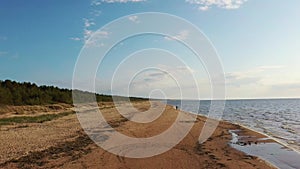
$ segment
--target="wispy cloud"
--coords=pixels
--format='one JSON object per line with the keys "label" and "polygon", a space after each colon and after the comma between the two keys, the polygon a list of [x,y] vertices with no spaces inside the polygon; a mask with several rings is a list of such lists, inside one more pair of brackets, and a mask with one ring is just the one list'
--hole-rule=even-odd
{"label": "wispy cloud", "polygon": [[139,16],[133,15],[131,16],[129,16],[128,19],[133,22],[135,23],[139,23],[140,21],[138,17]]}
{"label": "wispy cloud", "polygon": [[204,11],[206,11],[210,8],[207,6],[200,6],[198,9]]}
{"label": "wispy cloud", "polygon": [[272,66],[266,65],[268,66],[264,66],[256,67],[254,68],[249,70],[243,71],[234,72],[226,73],[226,77],[227,85],[239,87],[245,85],[256,84],[261,83],[261,84],[265,83],[266,79],[271,77],[267,77],[266,73],[269,72],[270,74],[270,71],[273,72],[277,70],[283,69],[285,66],[281,65],[270,65]]}
{"label": "wispy cloud", "polygon": [[95,21],[94,23],[93,19],[91,19],[83,18],[84,23],[84,27],[87,28],[91,27],[91,26],[95,25]]}
{"label": "wispy cloud", "polygon": [[101,15],[102,11],[95,9],[94,9],[90,11],[90,14],[94,16],[95,17],[97,17]]}
{"label": "wispy cloud", "polygon": [[[74,37],[70,38],[71,40],[78,41],[82,40],[85,42],[83,43],[88,43],[87,45],[98,45],[103,46],[106,44],[100,43],[96,44],[96,39],[98,40],[102,38],[107,38],[109,32],[103,31],[98,31],[96,32],[94,28],[92,27],[96,25],[95,19],[96,21],[96,17],[100,16],[102,12],[96,8],[98,6],[104,3],[134,3],[143,2],[147,0],[92,0],[90,5],[91,7],[90,14],[93,15],[88,18],[83,18],[84,25],[83,34],[83,38]],[[129,20],[135,23],[139,23],[140,21],[139,22],[138,16],[132,16],[128,17]],[[97,36],[96,37],[93,42],[90,41],[88,42],[88,39],[93,35]]]}
{"label": "wispy cloud", "polygon": [[294,67],[289,67],[282,65],[265,65],[267,66],[262,66],[251,68],[251,69],[226,73],[226,88],[228,97],[233,98],[254,98],[277,97],[299,97],[300,83],[300,78],[298,73],[300,68]]}
{"label": "wispy cloud", "polygon": [[225,9],[236,9],[241,8],[239,7],[247,1],[248,0],[186,0],[186,2],[195,5],[197,5],[199,10],[205,11],[209,9],[210,7],[214,6]]}
{"label": "wispy cloud", "polygon": [[91,27],[95,25],[95,22],[93,20],[95,19],[89,19],[85,18],[83,19],[84,23],[83,38],[84,42],[86,43],[91,36],[92,36],[94,32],[91,28]]}
{"label": "wispy cloud", "polygon": [[[179,89],[184,90],[184,93],[190,92],[191,89],[190,97],[191,96],[195,95],[195,89],[196,91],[195,85],[193,82],[193,78],[194,70],[187,66],[179,66],[157,65],[157,70],[147,70],[135,78],[130,85],[131,87],[131,91],[133,95],[143,96],[147,96],[154,89],[158,89],[163,90],[168,97],[173,98],[179,98],[180,94]],[[118,81],[119,89],[115,89],[121,93],[127,93],[127,84],[123,80],[119,82]]]}
{"label": "wispy cloud", "polygon": [[139,2],[143,2],[147,0],[102,0],[102,2],[109,3],[125,3],[132,2],[134,3]]}
{"label": "wispy cloud", "polygon": [[256,68],[257,71],[261,71],[273,69],[281,69],[286,67],[282,65],[268,65],[266,66],[261,66]]}
{"label": "wispy cloud", "polygon": [[[100,47],[105,45],[102,41],[101,43],[101,39],[108,38],[110,34],[110,32],[106,31],[94,31],[96,32],[89,30],[84,30],[86,31],[85,34],[85,43],[87,46],[88,47],[95,46],[93,47],[97,46]],[[88,39],[92,36],[94,37],[92,39]]]}
{"label": "wispy cloud", "polygon": [[91,2],[91,6],[96,6],[101,5],[101,0],[92,0]]}
{"label": "wispy cloud", "polygon": [[177,34],[173,36],[165,36],[165,39],[168,40],[184,40],[188,38],[189,34],[190,34],[188,30],[183,30],[181,31]]}
{"label": "wispy cloud", "polygon": [[132,3],[143,2],[147,0],[92,0],[91,5],[93,6],[97,6],[102,4],[103,3],[126,3],[130,2]]}
{"label": "wispy cloud", "polygon": [[97,23],[95,23],[93,18],[89,19],[85,18],[83,18],[84,27],[83,32],[83,38],[77,37],[71,37],[68,39],[75,41],[81,41],[85,42],[90,38],[94,31],[92,31],[91,27],[95,25]]}
{"label": "wispy cloud", "polygon": [[77,41],[81,41],[81,38],[77,37],[72,37],[68,39],[71,39],[69,40]]}
{"label": "wispy cloud", "polygon": [[8,52],[2,51],[0,51],[0,57],[4,56],[8,54]]}

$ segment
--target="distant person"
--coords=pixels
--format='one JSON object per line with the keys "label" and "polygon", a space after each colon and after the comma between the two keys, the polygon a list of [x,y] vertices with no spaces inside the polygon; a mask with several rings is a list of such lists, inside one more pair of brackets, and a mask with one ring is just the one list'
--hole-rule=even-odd
{"label": "distant person", "polygon": [[176,104],[175,109],[178,110],[178,106]]}

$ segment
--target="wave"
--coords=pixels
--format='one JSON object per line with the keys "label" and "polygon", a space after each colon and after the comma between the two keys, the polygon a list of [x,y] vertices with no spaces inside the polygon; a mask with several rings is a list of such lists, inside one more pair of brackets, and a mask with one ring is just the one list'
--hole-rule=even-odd
{"label": "wave", "polygon": [[[234,100],[226,101],[226,105],[223,114],[222,120],[230,122],[241,126],[264,135],[273,139],[277,142],[298,152],[300,151],[300,133],[297,131],[300,131],[300,99],[284,99],[274,100]],[[200,114],[204,116],[209,117],[208,113],[210,106],[211,101],[199,101],[195,100],[193,101],[185,102],[184,106],[179,106],[182,110],[190,112],[196,114]],[[176,105],[180,105],[180,101],[176,101],[168,101],[168,104]]]}

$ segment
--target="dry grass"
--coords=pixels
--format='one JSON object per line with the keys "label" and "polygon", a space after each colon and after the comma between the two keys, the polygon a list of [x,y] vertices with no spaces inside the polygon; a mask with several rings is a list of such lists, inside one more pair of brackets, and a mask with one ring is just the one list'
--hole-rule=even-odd
{"label": "dry grass", "polygon": [[26,106],[7,106],[9,105],[0,106],[0,118],[5,118],[15,116],[26,115],[34,116],[32,115],[48,114],[59,113],[69,111],[72,107],[72,105],[64,104],[54,104],[50,105],[44,105]]}
{"label": "dry grass", "polygon": [[55,114],[46,114],[35,116],[20,116],[5,118],[0,119],[0,126],[3,125],[9,125],[17,123],[42,123],[48,121],[49,121],[75,113],[74,111],[69,111],[71,112],[66,112]]}

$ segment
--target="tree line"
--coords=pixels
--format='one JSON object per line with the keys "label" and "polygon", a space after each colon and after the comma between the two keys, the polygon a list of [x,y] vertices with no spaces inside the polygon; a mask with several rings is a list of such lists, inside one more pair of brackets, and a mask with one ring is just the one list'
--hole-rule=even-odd
{"label": "tree line", "polygon": [[[72,104],[72,90],[68,89],[61,89],[57,87],[44,85],[42,86],[37,86],[36,84],[28,82],[22,82],[22,83],[9,80],[1,81],[0,79],[0,105],[41,105],[48,104],[61,103]],[[112,101],[112,96],[106,95],[94,94],[94,93],[77,90],[75,90],[74,95],[80,94],[80,102],[89,102],[88,98],[92,95],[96,96],[97,101],[103,101],[105,102]],[[130,100],[142,100],[144,99],[132,97],[131,96]],[[125,99],[125,97],[117,96],[122,99]]]}

